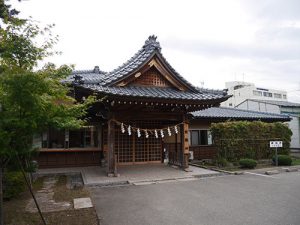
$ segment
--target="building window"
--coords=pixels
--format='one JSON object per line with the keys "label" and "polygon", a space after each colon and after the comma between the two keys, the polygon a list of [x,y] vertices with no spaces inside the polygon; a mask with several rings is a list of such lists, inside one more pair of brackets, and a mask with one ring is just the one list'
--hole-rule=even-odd
{"label": "building window", "polygon": [[277,93],[274,93],[274,98],[280,98],[281,100],[282,96],[282,95]]}
{"label": "building window", "polygon": [[283,99],[287,99],[287,95],[285,94],[283,94]]}
{"label": "building window", "polygon": [[268,92],[263,92],[263,95],[266,97],[272,97],[272,93]]}
{"label": "building window", "polygon": [[51,129],[53,128],[49,129],[47,136],[47,137],[46,141],[44,136],[43,139],[44,144],[43,147],[44,147],[46,143],[48,149],[49,148],[65,148],[65,130],[63,130]]}
{"label": "building window", "polygon": [[253,90],[253,94],[256,96],[262,96],[262,92],[261,91]]}
{"label": "building window", "polygon": [[211,132],[208,130],[190,130],[190,144],[191,146],[206,145],[211,145],[212,143],[212,139]]}
{"label": "building window", "polygon": [[97,147],[98,145],[98,131],[97,127],[93,126],[88,126],[84,127],[80,128],[82,129],[74,130],[59,130],[50,128],[47,132],[43,132],[42,137],[42,144],[41,142],[42,148],[59,148],[57,149],[64,148],[66,149],[71,148],[84,148]]}
{"label": "building window", "polygon": [[229,106],[232,107],[232,103],[229,103]]}
{"label": "building window", "polygon": [[69,133],[69,147],[72,148],[82,148],[93,147],[97,147],[98,142],[97,137],[97,131],[94,126],[87,126],[89,127],[84,127],[78,130],[70,130]]}

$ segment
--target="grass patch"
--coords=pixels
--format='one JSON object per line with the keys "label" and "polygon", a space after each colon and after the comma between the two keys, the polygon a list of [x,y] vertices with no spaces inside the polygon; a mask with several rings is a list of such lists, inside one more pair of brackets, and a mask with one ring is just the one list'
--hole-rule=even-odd
{"label": "grass patch", "polygon": [[84,188],[67,189],[67,176],[59,176],[58,181],[56,184],[56,186],[54,188],[54,197],[53,197],[56,202],[71,202],[72,205],[73,203],[73,199],[76,198],[89,197],[89,192]]}

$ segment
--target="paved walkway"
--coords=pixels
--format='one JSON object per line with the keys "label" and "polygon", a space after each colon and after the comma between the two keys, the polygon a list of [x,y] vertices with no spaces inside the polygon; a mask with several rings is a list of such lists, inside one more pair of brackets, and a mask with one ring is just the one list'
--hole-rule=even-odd
{"label": "paved walkway", "polygon": [[211,176],[218,175],[221,173],[193,166],[189,166],[190,172],[186,172],[180,169],[171,167],[167,165],[161,164],[157,164],[155,165],[142,165],[120,166],[118,168],[119,177],[107,177],[106,173],[105,168],[95,166],[93,167],[62,168],[48,169],[41,169],[36,172],[40,175],[53,174],[62,174],[77,173],[81,173],[83,180],[84,184],[88,186],[99,186],[123,184],[133,183],[150,182],[160,181],[165,180],[172,180],[185,179],[206,176]]}
{"label": "paved walkway", "polygon": [[[68,202],[56,202],[54,199],[54,187],[58,180],[58,177],[48,177],[44,180],[43,184],[43,188],[36,193],[35,196],[42,212],[53,212],[71,209],[71,204]],[[31,198],[26,206],[26,211],[32,213],[37,212],[37,209],[33,199]]]}

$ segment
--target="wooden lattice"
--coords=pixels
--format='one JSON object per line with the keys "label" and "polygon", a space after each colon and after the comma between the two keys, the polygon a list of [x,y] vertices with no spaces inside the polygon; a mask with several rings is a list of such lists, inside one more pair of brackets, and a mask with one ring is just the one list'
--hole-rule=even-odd
{"label": "wooden lattice", "polygon": [[171,86],[170,82],[163,77],[157,70],[153,68],[141,75],[131,83],[130,84],[130,85],[139,86],[148,86],[165,87],[169,87]]}
{"label": "wooden lattice", "polygon": [[[115,125],[115,139],[114,146],[118,164],[150,163],[153,162],[161,162],[162,160],[163,142],[160,136],[159,128],[165,127],[169,125],[174,124],[174,122],[160,121],[124,121],[125,124],[131,124],[132,126],[139,127],[143,129],[151,129],[158,128],[158,133],[159,137],[157,139],[154,134],[149,132],[149,136],[147,139],[144,132],[141,133],[141,137],[137,137],[136,132],[132,132],[132,135],[128,135],[127,128],[125,133],[122,133],[119,126]],[[180,143],[165,144],[165,142],[164,146],[169,153],[170,161],[174,164],[179,165],[182,161],[182,148]],[[108,132],[104,131],[103,136],[103,144],[106,145],[107,141],[107,133]]]}
{"label": "wooden lattice", "polygon": [[119,164],[126,163],[135,163],[144,162],[161,161],[162,155],[162,142],[161,138],[156,138],[150,135],[147,139],[145,136],[138,137],[135,133],[130,136],[126,133],[122,134],[120,130],[116,128],[115,133],[115,149],[117,156],[117,160]]}
{"label": "wooden lattice", "polygon": [[133,145],[132,136],[130,136],[126,133],[123,134],[119,129],[116,129],[115,138],[115,151],[117,155],[117,160],[119,163],[123,163],[132,162],[133,157],[133,153],[132,148],[133,150]]}

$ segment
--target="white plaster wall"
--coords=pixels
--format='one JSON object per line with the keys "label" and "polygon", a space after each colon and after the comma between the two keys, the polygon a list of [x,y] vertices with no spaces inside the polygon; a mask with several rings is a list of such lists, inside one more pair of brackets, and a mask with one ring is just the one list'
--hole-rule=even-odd
{"label": "white plaster wall", "polygon": [[300,146],[300,130],[299,130],[300,128],[299,117],[293,116],[291,121],[289,122],[288,123],[289,128],[292,130],[293,134],[291,138],[291,148],[298,148],[299,150]]}

